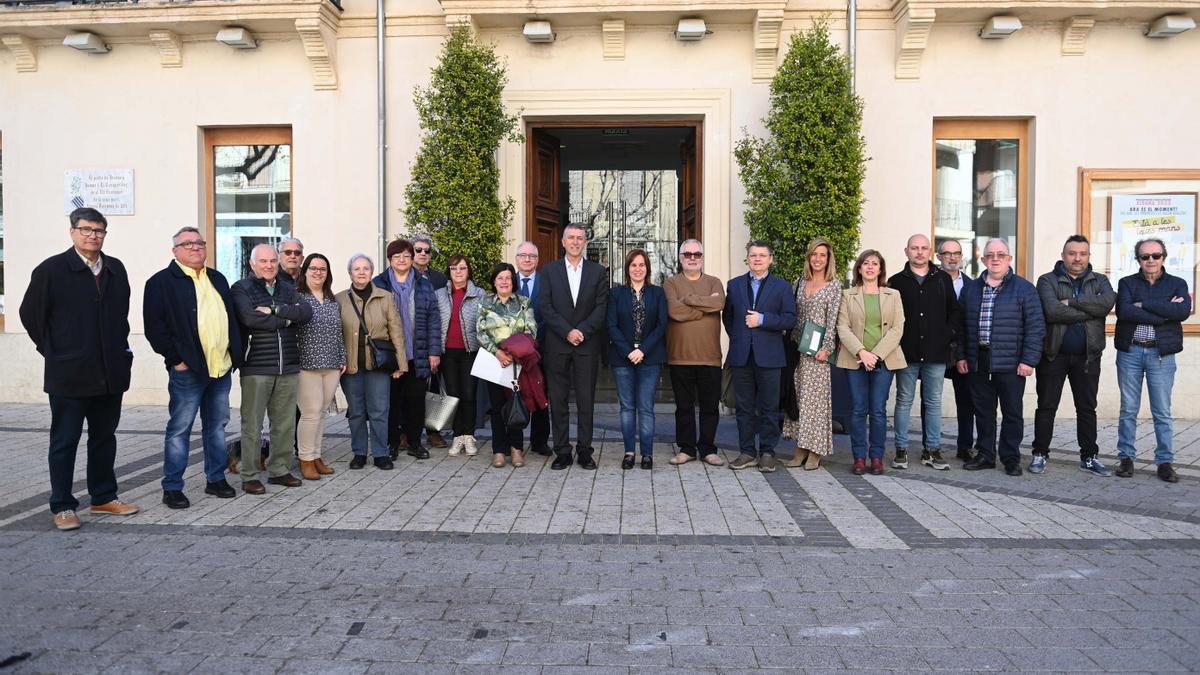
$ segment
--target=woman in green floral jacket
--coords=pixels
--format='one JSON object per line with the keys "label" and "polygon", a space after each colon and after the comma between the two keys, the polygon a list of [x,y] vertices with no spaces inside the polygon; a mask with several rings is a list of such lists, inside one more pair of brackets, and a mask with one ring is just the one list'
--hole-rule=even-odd
{"label": "woman in green floral jacket", "polygon": [[[525,333],[536,340],[537,327],[533,308],[529,300],[515,293],[517,273],[514,267],[507,263],[498,263],[492,270],[489,281],[495,292],[484,297],[480,303],[477,324],[477,336],[481,348],[496,356],[503,366],[511,365],[513,358],[498,346],[514,334]],[[524,467],[523,453],[523,430],[510,430],[502,418],[501,412],[510,389],[493,383],[487,383],[491,405],[491,420],[493,440],[493,467],[500,468],[505,467],[507,455],[511,455],[513,467]]]}

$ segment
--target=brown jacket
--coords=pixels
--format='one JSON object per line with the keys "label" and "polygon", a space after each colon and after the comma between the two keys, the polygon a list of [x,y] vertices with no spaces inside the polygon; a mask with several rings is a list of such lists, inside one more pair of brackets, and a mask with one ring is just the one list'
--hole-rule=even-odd
{"label": "brown jacket", "polygon": [[[365,310],[358,296],[349,288],[335,295],[341,311],[343,336],[347,352],[347,367],[346,374],[355,374],[358,370],[358,353],[361,342],[360,333],[360,322],[355,307],[362,311],[369,337],[378,340],[390,340],[399,356],[400,372],[407,372],[407,360],[404,355],[406,350],[403,329],[391,294],[371,284],[372,294],[367,300]],[[374,364],[369,349],[365,359],[366,369],[374,369]]]}
{"label": "brown jacket", "polygon": [[[838,314],[837,327],[841,343],[836,364],[839,368],[855,370],[860,364],[856,355],[864,347],[863,342],[865,318],[865,306],[862,286],[854,286],[844,291]],[[903,305],[899,291],[889,288],[881,288],[879,293],[883,335],[877,345],[871,351],[882,359],[888,370],[894,371],[905,368],[907,364],[900,346],[904,323]]]}

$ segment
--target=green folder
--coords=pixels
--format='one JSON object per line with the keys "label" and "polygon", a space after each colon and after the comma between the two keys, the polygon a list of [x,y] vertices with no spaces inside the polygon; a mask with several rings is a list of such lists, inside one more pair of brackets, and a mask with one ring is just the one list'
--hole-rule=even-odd
{"label": "green folder", "polygon": [[822,348],[825,335],[825,327],[806,319],[798,344],[798,352],[814,357]]}

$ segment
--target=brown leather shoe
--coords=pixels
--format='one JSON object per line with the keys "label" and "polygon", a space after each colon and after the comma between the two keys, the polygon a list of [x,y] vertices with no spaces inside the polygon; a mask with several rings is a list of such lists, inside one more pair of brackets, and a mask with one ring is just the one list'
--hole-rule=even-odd
{"label": "brown leather shoe", "polygon": [[435,448],[442,449],[446,448],[449,446],[438,431],[431,431],[427,434],[430,445]]}
{"label": "brown leather shoe", "polygon": [[289,472],[280,476],[268,477],[268,483],[287,487],[297,487],[303,484],[301,480]]}
{"label": "brown leather shoe", "polygon": [[822,456],[814,452],[809,452],[803,468],[807,471],[811,471],[819,468]]}
{"label": "brown leather shoe", "polygon": [[90,511],[97,514],[126,515],[131,515],[137,513],[140,509],[137,505],[123,502],[119,500],[115,499],[111,501],[100,505],[91,505]]}
{"label": "brown leather shoe", "polygon": [[792,459],[787,462],[784,466],[791,468],[795,468],[802,467],[810,454],[810,453],[807,449],[797,448]]}
{"label": "brown leather shoe", "polygon": [[249,481],[244,481],[242,484],[243,491],[248,494],[257,495],[266,494],[266,489],[262,482],[258,480],[253,480]]}
{"label": "brown leather shoe", "polygon": [[75,530],[81,527],[81,521],[73,510],[67,510],[54,514],[54,524],[57,529],[63,531]]}
{"label": "brown leather shoe", "polygon": [[501,453],[494,453],[492,462],[491,466],[495,468],[503,468],[506,463],[506,456]]}
{"label": "brown leather shoe", "polygon": [[299,460],[301,474],[304,480],[315,481],[321,479],[321,474],[318,472],[315,461],[309,460]]}
{"label": "brown leather shoe", "polygon": [[518,468],[523,467],[525,464],[522,449],[514,447],[510,449],[512,461],[512,466]]}
{"label": "brown leather shoe", "polygon": [[329,475],[335,473],[334,469],[328,466],[324,463],[323,459],[318,457],[314,462],[317,470],[319,474],[325,475]]}

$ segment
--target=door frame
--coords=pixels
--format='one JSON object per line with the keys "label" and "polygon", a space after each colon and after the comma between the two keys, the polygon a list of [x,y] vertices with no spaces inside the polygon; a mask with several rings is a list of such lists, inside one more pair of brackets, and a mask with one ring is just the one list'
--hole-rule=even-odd
{"label": "door frame", "polygon": [[206,265],[216,268],[215,193],[215,159],[213,151],[216,146],[231,145],[280,145],[285,144],[290,146],[289,183],[292,191],[290,216],[292,237],[296,237],[296,222],[294,170],[295,164],[295,147],[293,141],[293,130],[291,126],[255,126],[251,127],[202,127],[203,158],[203,197],[202,230],[204,238],[211,243],[207,250]]}
{"label": "door frame", "polygon": [[[691,128],[696,137],[696,187],[696,239],[703,242],[704,166],[704,118],[692,115],[673,118],[656,117],[652,118],[633,118],[626,116],[604,116],[570,117],[525,120],[525,147],[524,182],[525,187],[524,240],[533,240],[536,233],[536,223],[535,196],[536,184],[533,173],[535,169],[536,144],[531,141],[535,130],[623,128]],[[543,262],[557,258],[556,252],[543,257]]]}

